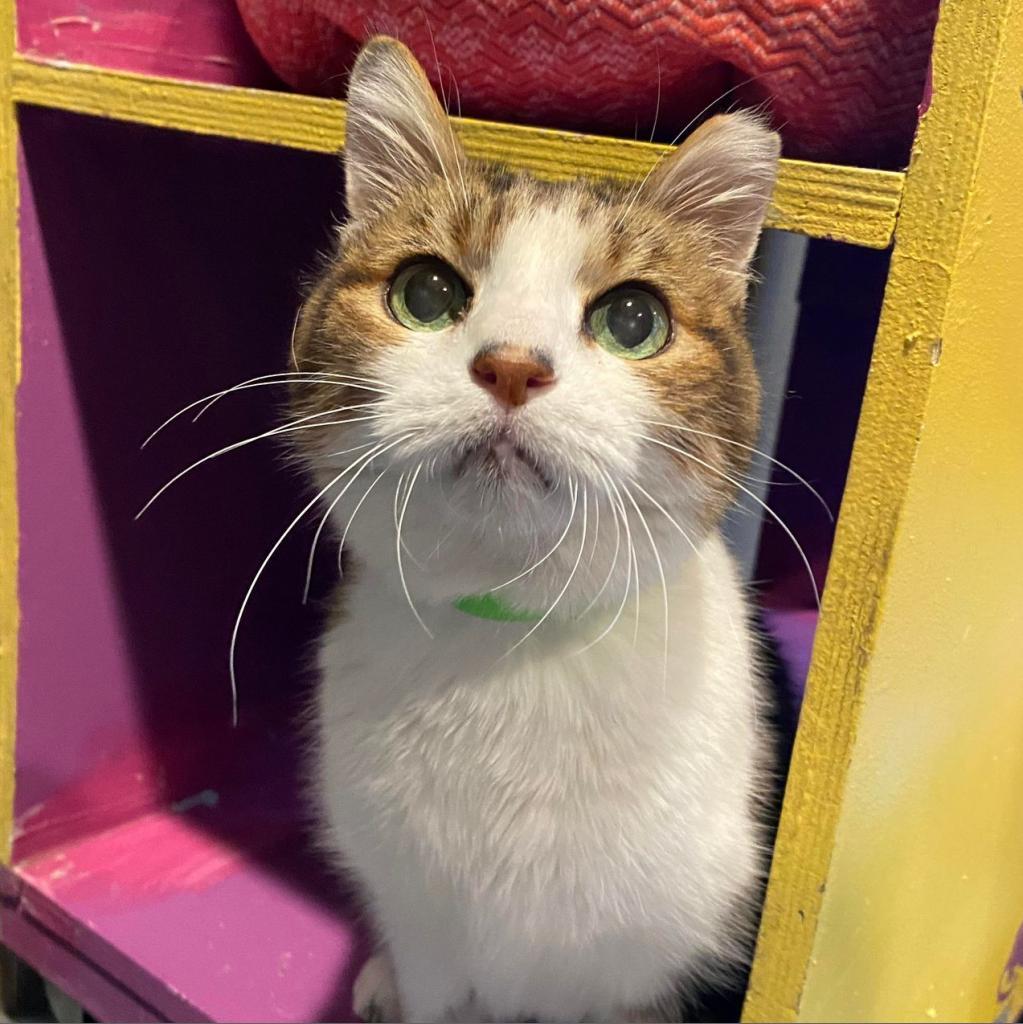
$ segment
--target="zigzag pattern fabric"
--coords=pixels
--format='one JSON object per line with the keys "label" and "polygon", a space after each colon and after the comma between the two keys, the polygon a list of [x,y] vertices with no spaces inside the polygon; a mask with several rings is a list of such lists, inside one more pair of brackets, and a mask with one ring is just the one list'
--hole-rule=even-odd
{"label": "zigzag pattern fabric", "polygon": [[248,31],[272,68],[290,86],[304,92],[343,96],[347,71],[360,44],[376,32],[397,36],[414,51],[452,111],[491,119],[666,141],[711,111],[761,104],[784,134],[786,156],[890,166],[904,162],[926,85],[928,62],[938,6],[935,0],[488,0],[237,0]]}

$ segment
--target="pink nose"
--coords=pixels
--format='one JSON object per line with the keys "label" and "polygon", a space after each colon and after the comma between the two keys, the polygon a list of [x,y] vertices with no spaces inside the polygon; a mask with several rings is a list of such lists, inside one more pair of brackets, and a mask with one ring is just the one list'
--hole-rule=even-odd
{"label": "pink nose", "polygon": [[496,349],[487,349],[478,354],[470,366],[470,375],[475,383],[489,392],[499,404],[508,409],[522,406],[529,400],[555,383],[556,378],[550,363],[535,353],[523,348],[504,346]]}

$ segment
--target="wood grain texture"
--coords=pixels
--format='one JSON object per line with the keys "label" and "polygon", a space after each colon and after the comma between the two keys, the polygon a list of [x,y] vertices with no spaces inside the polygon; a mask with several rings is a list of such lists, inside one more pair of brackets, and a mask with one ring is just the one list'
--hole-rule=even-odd
{"label": "wood grain texture", "polygon": [[[328,153],[339,152],[344,140],[345,106],[343,102],[291,94],[186,82],[94,68],[36,61],[15,57],[13,78],[16,101],[161,127]],[[892,238],[904,177],[902,173],[784,160],[768,223],[770,227],[877,248],[886,248]],[[470,156],[501,162],[552,179],[583,175],[638,179],[668,150],[667,146],[458,118],[455,125]]]}
{"label": "wood grain texture", "polygon": [[[907,1008],[919,993],[904,991],[880,1009],[871,1002],[872,994],[924,978],[939,982],[940,965],[928,963],[920,948],[898,949],[895,931],[878,926],[894,896],[883,868],[868,878],[835,872],[833,858],[854,849],[862,861],[886,818],[877,803],[857,836],[852,826],[849,778],[888,772],[893,778],[919,754],[915,717],[927,709],[927,699],[880,724],[886,689],[915,686],[925,695],[927,678],[919,675],[924,652],[952,652],[947,624],[938,619],[914,625],[920,631],[907,639],[908,619],[899,620],[889,603],[891,591],[905,585],[895,558],[901,541],[924,529],[926,520],[906,516],[911,490],[937,478],[916,466],[923,434],[940,428],[947,410],[932,409],[929,403],[941,358],[942,340],[953,326],[949,304],[957,263],[973,240],[964,237],[999,50],[1010,4],[945,0],[936,39],[933,103],[920,125],[907,178],[883,310],[837,532],[744,1017],[747,1021],[918,1019],[934,1007],[915,1003],[917,1017]],[[895,645],[908,643],[918,657],[901,659],[897,677],[879,678],[874,666],[887,665]],[[938,926],[951,892],[927,892],[931,928]],[[958,723],[935,716],[922,733],[926,744],[928,729],[954,731]],[[943,537],[942,543],[962,547],[973,542],[965,533]],[[820,928],[826,916],[832,943],[821,952]],[[906,845],[885,847],[889,862],[905,855]],[[1002,445],[1019,445],[1018,437],[1002,436]],[[944,557],[939,546],[930,550],[931,562]],[[972,966],[960,960],[964,981]],[[920,585],[919,567],[908,584]],[[916,856],[942,856],[939,848]],[[889,746],[879,749],[880,730]],[[918,745],[900,751],[900,741]]]}
{"label": "wood grain texture", "polygon": [[17,164],[17,131],[11,81],[11,63],[14,47],[14,0],[0,0],[0,860],[7,863],[10,855],[15,773],[14,750],[15,743],[18,610],[18,531],[15,450],[15,394],[19,373],[20,315],[19,252],[17,221],[18,191]]}

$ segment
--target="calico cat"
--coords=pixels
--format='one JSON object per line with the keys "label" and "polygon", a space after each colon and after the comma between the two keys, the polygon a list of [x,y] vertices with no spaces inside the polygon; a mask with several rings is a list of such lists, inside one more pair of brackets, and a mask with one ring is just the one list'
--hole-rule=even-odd
{"label": "calico cat", "polygon": [[752,114],[712,117],[638,183],[545,181],[468,159],[415,58],[396,41],[378,37],[363,48],[350,78],[345,155],[347,222],[301,313],[295,337],[294,413],[320,428],[299,434],[298,450],[350,555],[335,614],[320,643],[314,774],[326,848],[362,889],[382,944],[356,984],[357,1012],[393,1020],[649,1020],[745,955],[765,858],[757,807],[768,769],[758,715],[761,681],[746,599],[719,532],[756,436],[759,389],[743,324],[749,269],[777,172],[780,139]]}

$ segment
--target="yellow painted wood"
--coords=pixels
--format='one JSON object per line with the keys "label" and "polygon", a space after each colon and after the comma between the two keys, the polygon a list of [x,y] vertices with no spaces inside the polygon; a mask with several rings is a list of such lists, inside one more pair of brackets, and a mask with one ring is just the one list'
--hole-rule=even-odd
{"label": "yellow painted wood", "polygon": [[18,188],[16,154],[17,133],[11,83],[11,59],[14,47],[14,0],[0,0],[0,861],[8,862],[12,834],[18,610],[17,577],[18,553],[18,528],[16,489],[14,397],[19,373],[20,308],[19,255],[17,229]]}
{"label": "yellow painted wood", "polygon": [[[35,61],[16,56],[13,81],[17,101],[161,127],[329,153],[338,152],[344,141],[345,105],[339,101],[282,93],[179,81],[89,67]],[[885,248],[891,241],[903,185],[902,173],[784,160],[768,223],[771,227],[878,248]],[[458,118],[454,122],[470,156],[502,162],[552,179],[588,175],[635,179],[646,173],[667,148],[659,145]]]}
{"label": "yellow painted wood", "polygon": [[907,179],[885,302],[840,521],[744,1019],[751,1021],[994,1020],[997,981],[1023,913],[1023,591],[1023,328],[1017,306],[1023,282],[1023,207],[1012,168],[1023,166],[1023,28],[1020,1],[945,0],[936,42],[933,103],[920,127]]}

